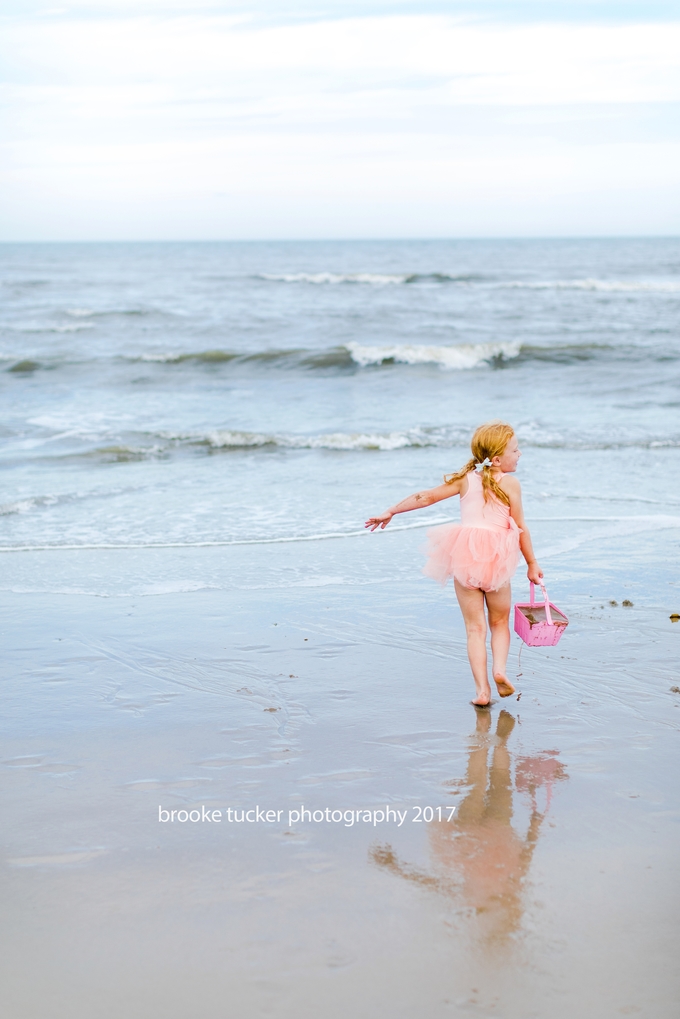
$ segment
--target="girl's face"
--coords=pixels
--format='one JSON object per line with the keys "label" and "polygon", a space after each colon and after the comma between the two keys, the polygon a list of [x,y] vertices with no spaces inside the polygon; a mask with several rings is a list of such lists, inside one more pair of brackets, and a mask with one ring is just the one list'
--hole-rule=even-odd
{"label": "girl's face", "polygon": [[518,462],[521,455],[518,445],[517,437],[514,434],[510,439],[502,455],[494,457],[492,461],[494,466],[504,473],[512,473],[516,471]]}

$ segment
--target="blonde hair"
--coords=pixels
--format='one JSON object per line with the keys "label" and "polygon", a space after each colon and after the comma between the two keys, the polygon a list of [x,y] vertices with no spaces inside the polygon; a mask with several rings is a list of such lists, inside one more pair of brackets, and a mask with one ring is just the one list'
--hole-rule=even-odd
{"label": "blonde hair", "polygon": [[[491,460],[496,456],[502,456],[510,440],[514,434],[513,428],[508,424],[501,422],[491,422],[478,427],[474,433],[471,442],[471,450],[474,456],[460,470],[452,474],[444,476],[444,482],[448,485],[462,478],[475,469],[476,465],[487,459]],[[492,495],[505,505],[509,505],[509,498],[492,475],[492,467],[488,465],[481,470],[483,492],[485,503]]]}

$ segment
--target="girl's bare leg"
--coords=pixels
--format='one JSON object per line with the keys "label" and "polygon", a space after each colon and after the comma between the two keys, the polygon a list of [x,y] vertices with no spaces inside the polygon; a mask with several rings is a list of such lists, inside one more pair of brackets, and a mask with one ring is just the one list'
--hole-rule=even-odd
{"label": "girl's bare leg", "polygon": [[507,661],[510,645],[509,617],[511,605],[511,588],[509,583],[497,591],[487,592],[485,596],[488,611],[489,625],[491,631],[492,665],[493,676],[499,693],[501,697],[509,696],[516,691],[506,676]]}
{"label": "girl's bare leg", "polygon": [[484,593],[480,590],[466,588],[455,579],[455,591],[464,619],[467,637],[467,650],[476,689],[476,696],[473,703],[479,706],[487,706],[492,698],[488,678],[486,640],[487,627],[484,606]]}

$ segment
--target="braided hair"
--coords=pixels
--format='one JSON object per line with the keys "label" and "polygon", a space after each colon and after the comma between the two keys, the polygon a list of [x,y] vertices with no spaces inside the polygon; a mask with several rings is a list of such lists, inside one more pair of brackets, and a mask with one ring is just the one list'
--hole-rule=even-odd
{"label": "braided hair", "polygon": [[[449,485],[462,478],[486,460],[491,460],[496,456],[502,456],[510,440],[514,434],[513,428],[508,424],[501,422],[491,422],[478,427],[474,433],[471,442],[471,449],[473,456],[459,471],[444,476],[444,482]],[[488,464],[482,468],[481,477],[485,503],[491,495],[505,505],[509,505],[509,498],[492,475],[493,467]]]}

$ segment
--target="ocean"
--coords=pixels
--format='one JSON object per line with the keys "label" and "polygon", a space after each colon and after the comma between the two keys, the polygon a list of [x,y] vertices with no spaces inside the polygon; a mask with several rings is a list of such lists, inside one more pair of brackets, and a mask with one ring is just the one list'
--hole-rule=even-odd
{"label": "ocean", "polygon": [[[0,505],[0,548],[272,543],[357,533],[366,519],[417,488],[433,486],[467,459],[470,434],[484,420],[506,419],[516,428],[523,452],[520,468],[529,522],[538,528],[542,555],[554,555],[567,543],[596,541],[600,531],[641,534],[645,543],[678,512],[677,465],[680,445],[680,242],[674,239],[633,240],[84,244],[20,244],[0,247],[3,301],[0,316],[3,493]],[[456,518],[455,504],[394,520],[392,528]],[[131,581],[104,579],[83,588],[113,595],[144,590],[142,575]],[[399,563],[381,562],[376,580],[393,580]],[[360,564],[347,561],[343,581],[365,579]],[[259,562],[253,577],[246,570],[239,583],[269,583]],[[217,577],[188,576],[187,585],[228,582]],[[148,579],[158,591],[162,576]]]}

